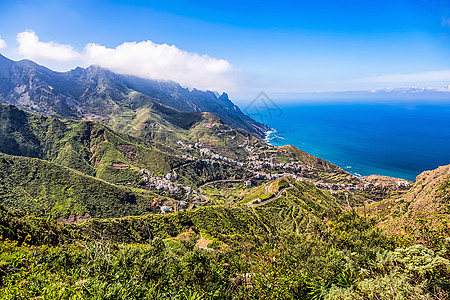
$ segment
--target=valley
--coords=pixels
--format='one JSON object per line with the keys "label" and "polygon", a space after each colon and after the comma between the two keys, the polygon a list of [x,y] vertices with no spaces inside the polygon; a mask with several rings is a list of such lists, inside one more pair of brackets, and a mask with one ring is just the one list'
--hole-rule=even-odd
{"label": "valley", "polygon": [[14,62],[0,56],[0,160],[0,299],[380,299],[443,299],[448,296],[450,275],[448,205],[450,169],[447,165],[421,174],[415,182],[383,176],[357,177],[328,162],[289,145],[274,147],[262,139],[268,127],[246,116],[223,94],[184,89],[173,82],[157,82],[116,74],[98,67],[80,68],[64,73],[55,72],[29,61]]}

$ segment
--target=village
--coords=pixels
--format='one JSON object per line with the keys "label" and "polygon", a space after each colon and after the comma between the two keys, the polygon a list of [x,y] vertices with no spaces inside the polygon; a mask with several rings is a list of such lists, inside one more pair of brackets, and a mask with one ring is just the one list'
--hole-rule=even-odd
{"label": "village", "polygon": [[[200,161],[215,164],[233,165],[248,169],[253,175],[250,177],[242,180],[244,186],[249,187],[253,185],[284,177],[313,184],[318,188],[328,191],[333,194],[338,192],[359,191],[371,191],[385,189],[380,183],[372,183],[363,181],[359,184],[347,183],[332,183],[320,181],[302,175],[307,175],[314,171],[313,167],[298,163],[290,157],[289,162],[275,162],[278,152],[274,151],[268,151],[264,153],[264,157],[251,146],[245,144],[241,145],[248,154],[245,161],[239,161],[217,153],[205,144],[199,142],[191,144],[180,141],[176,143],[184,150],[188,149],[195,153],[193,155],[186,153],[177,156],[189,161]],[[202,204],[206,202],[204,198],[197,190],[189,186],[183,185],[177,182],[177,174],[174,170],[163,177],[155,176],[149,171],[142,169],[140,173],[147,189],[172,196],[176,195],[181,199],[175,209],[180,210],[188,209]],[[394,183],[394,188],[402,189],[406,189],[410,187],[409,181],[400,180]],[[155,204],[155,206],[160,208],[162,213],[172,212],[174,209],[168,205],[163,205],[159,207],[160,202]],[[222,179],[223,182],[228,179]]]}

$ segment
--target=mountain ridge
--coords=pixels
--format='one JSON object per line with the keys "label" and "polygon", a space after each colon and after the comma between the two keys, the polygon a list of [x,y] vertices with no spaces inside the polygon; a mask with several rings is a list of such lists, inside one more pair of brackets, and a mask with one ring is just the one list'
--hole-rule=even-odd
{"label": "mountain ridge", "polygon": [[235,129],[250,133],[262,138],[269,127],[252,119],[246,115],[235,105],[231,101],[226,93],[219,96],[210,91],[189,90],[172,81],[161,81],[144,79],[133,76],[117,74],[97,66],[91,66],[85,69],[79,67],[66,72],[55,72],[30,60],[12,61],[0,54],[0,103],[12,104],[29,111],[61,118],[88,119],[105,123],[128,108],[134,112],[149,105],[163,105],[179,111],[187,113],[210,112],[217,116],[226,124]]}
{"label": "mountain ridge", "polygon": [[445,165],[433,170],[425,171],[418,175],[414,184],[410,190],[404,194],[377,202],[360,209],[360,212],[365,214],[377,220],[377,226],[390,234],[414,239],[419,242],[426,243],[433,239],[440,239],[449,235],[450,229],[448,225],[450,218],[450,165]]}
{"label": "mountain ridge", "polygon": [[[450,186],[450,166],[423,174],[411,191],[408,182],[393,178],[357,178],[338,167],[292,146],[273,147],[257,137],[234,130],[212,112],[182,112],[134,90],[130,92],[123,82],[112,80],[107,70],[93,68],[75,70],[69,81],[55,82],[54,87],[42,83],[47,71],[38,67],[31,61],[22,61],[22,66],[43,74],[30,77],[36,90],[22,91],[38,97],[42,104],[51,104],[53,88],[70,89],[83,100],[79,109],[60,93],[59,106],[51,105],[45,108],[63,111],[75,107],[73,114],[84,112],[84,118],[101,119],[103,123],[86,120],[64,120],[27,111],[10,104],[0,104],[0,244],[0,298],[23,299],[69,297],[123,299],[312,299],[370,299],[374,298],[437,299],[430,296],[439,293],[441,299],[447,298],[450,261],[445,242],[449,235],[447,213],[439,213],[440,208],[448,209]],[[420,225],[407,230],[412,234],[419,229],[418,246],[411,240],[385,235],[384,216],[394,220],[395,227],[411,223],[417,216],[399,211],[412,195],[419,213],[430,207],[435,211],[428,215],[432,228]],[[66,86],[77,76],[92,89]],[[444,217],[443,230],[434,231],[440,217]],[[23,105],[32,97],[22,97]],[[109,119],[95,113],[103,111]],[[228,96],[218,96],[226,103]],[[433,206],[439,200],[443,205]]]}

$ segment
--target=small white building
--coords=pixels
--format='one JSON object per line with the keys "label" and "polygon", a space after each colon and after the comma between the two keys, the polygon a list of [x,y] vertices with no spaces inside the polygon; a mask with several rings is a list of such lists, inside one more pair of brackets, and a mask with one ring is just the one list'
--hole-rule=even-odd
{"label": "small white building", "polygon": [[162,206],[161,208],[161,212],[164,213],[169,213],[173,211],[171,207],[167,206]]}

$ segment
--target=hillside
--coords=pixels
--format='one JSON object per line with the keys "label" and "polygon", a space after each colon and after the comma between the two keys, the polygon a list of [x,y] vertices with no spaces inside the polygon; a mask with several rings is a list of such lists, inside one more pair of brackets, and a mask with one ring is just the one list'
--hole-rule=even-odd
{"label": "hillside", "polygon": [[[116,132],[96,122],[85,121],[62,120],[51,117],[42,116],[26,112],[10,105],[0,105],[0,139],[5,142],[0,143],[0,151],[6,154],[40,158],[81,171],[87,174],[101,178],[107,176],[107,173],[116,172],[129,173],[131,169],[146,168],[157,174],[165,174],[177,166],[182,164],[183,160],[172,155],[166,154],[157,149],[157,145]],[[127,168],[121,171],[113,168],[114,164],[119,165],[127,165]]]}
{"label": "hillside", "polygon": [[[93,66],[85,69],[79,68],[63,73],[56,72],[28,60],[12,61],[0,55],[0,103],[12,104],[29,111],[65,119],[84,119],[96,121],[111,125],[118,117],[127,115],[132,118],[144,118],[151,126],[144,134],[149,134],[152,126],[161,126],[166,127],[167,123],[184,128],[200,117],[199,112],[209,112],[215,114],[228,125],[237,130],[246,132],[262,137],[268,127],[248,117],[223,94],[217,98],[215,93],[209,91],[189,90],[174,82],[154,81],[116,74],[104,69]],[[157,121],[162,119],[166,121],[161,124]]]}
{"label": "hillside", "polygon": [[385,235],[368,220],[352,212],[342,211],[329,193],[320,190],[309,183],[291,183],[294,187],[284,192],[279,199],[258,207],[250,207],[245,204],[208,206],[184,212],[108,219],[92,219],[76,224],[60,224],[53,220],[40,218],[23,211],[12,211],[0,206],[0,298],[26,298],[41,297],[51,299],[63,294],[63,299],[78,298],[117,299],[165,299],[169,298],[192,299],[345,299],[399,298],[404,299],[447,299],[448,293],[450,258],[445,247],[433,250],[420,245],[402,243]]}
{"label": "hillside", "polygon": [[[177,168],[181,170],[189,169],[190,161],[181,157],[181,154],[197,155],[194,149],[187,153],[174,141],[163,144],[154,141],[137,138],[110,129],[99,123],[88,121],[62,120],[26,112],[11,105],[0,105],[0,139],[5,142],[0,144],[0,151],[6,154],[33,157],[43,159],[78,170],[87,174],[116,183],[130,182],[134,184],[141,177],[137,174],[140,169],[145,169],[159,176],[163,176]],[[199,142],[207,143],[223,150],[222,152],[232,157],[238,156],[243,151],[237,144],[247,141],[246,137],[231,129],[218,120],[214,115],[202,113],[201,121],[189,130],[179,132],[182,140],[186,143],[192,139]],[[206,173],[202,175],[202,167],[198,166],[199,176],[209,178]],[[222,131],[227,131],[228,135],[217,135]],[[204,124],[213,124],[205,127]]]}
{"label": "hillside", "polygon": [[9,208],[18,208],[31,211],[40,216],[65,219],[72,215],[77,218],[102,217],[115,217],[148,213],[152,212],[151,204],[155,199],[162,198],[157,195],[148,191],[128,188],[117,186],[84,174],[75,170],[35,158],[19,157],[0,154],[0,203]]}
{"label": "hillside", "polygon": [[[433,243],[421,238],[431,249],[408,240],[386,235],[374,219],[357,213],[351,208],[385,197],[405,197],[418,188],[399,187],[399,179],[374,177],[359,179],[328,163],[291,146],[276,148],[231,129],[213,114],[201,113],[201,118],[186,129],[178,126],[177,133],[183,138],[165,144],[120,133],[97,122],[64,120],[29,113],[10,105],[2,105],[0,109],[0,138],[6,142],[0,145],[0,151],[18,156],[0,153],[0,298],[32,298],[169,299],[325,299],[418,298],[447,297],[450,261],[443,238],[433,238]],[[449,167],[425,174],[422,185],[439,190],[434,194],[426,188],[426,195],[442,196],[439,187],[447,194]],[[169,189],[159,189],[152,182],[163,182]],[[183,193],[169,191],[175,188]]]}
{"label": "hillside", "polygon": [[[297,232],[297,234],[308,232],[325,218],[335,219],[342,211],[331,195],[318,189],[312,185],[304,183],[293,183],[292,189],[283,194],[278,201],[254,208],[244,203],[232,207],[228,205],[211,205],[188,211],[168,214],[147,214],[143,216],[130,216],[123,218],[91,218],[80,223],[67,225],[67,228],[88,239],[96,239],[95,233],[103,232],[103,238],[116,242],[139,243],[145,243],[149,237],[173,238],[191,230],[216,240],[218,249],[224,249],[246,239],[260,238],[265,239],[269,236],[277,236]],[[25,169],[20,164],[26,159],[20,158],[5,157],[1,161],[7,160],[11,164],[15,164],[16,168]],[[56,167],[50,163],[38,169],[46,171]],[[66,175],[61,182],[70,177],[79,175],[79,173]],[[13,212],[26,214],[24,210],[9,210]],[[37,160],[33,160],[34,166],[44,162]],[[42,181],[38,171],[35,176]],[[39,236],[34,236],[38,245]],[[128,189],[117,188],[119,190],[132,191]],[[20,171],[23,175],[27,170]]]}
{"label": "hillside", "polygon": [[326,171],[332,171],[341,173],[345,173],[344,172],[341,168],[324,160],[309,154],[291,145],[286,145],[284,146],[277,147],[282,151],[292,153],[299,163],[301,163],[314,167],[314,168]]}
{"label": "hillside", "polygon": [[12,62],[0,56],[0,100],[11,104],[0,105],[0,299],[347,299],[448,299],[450,288],[450,255],[447,250],[450,233],[447,220],[450,189],[450,166],[423,173],[414,185],[401,179],[381,176],[358,178],[330,163],[291,146],[274,147],[259,139],[265,127],[243,116],[225,94],[218,98],[213,92],[189,91],[172,82],[156,82],[118,75],[96,67],[57,73],[28,61]]}
{"label": "hillside", "polygon": [[[375,185],[353,176],[333,165],[291,146],[275,148],[254,137],[244,135],[226,125],[211,113],[201,113],[201,119],[188,129],[178,128],[172,139],[165,135],[164,142],[133,137],[125,133],[120,133],[99,123],[88,121],[64,120],[35,114],[23,111],[12,105],[0,105],[0,138],[5,142],[0,145],[0,152],[11,155],[39,158],[59,165],[68,167],[113,184],[131,187],[148,189],[160,195],[187,201],[189,207],[198,200],[197,187],[208,182],[219,180],[253,178],[270,180],[288,172],[290,177],[309,182],[325,190],[333,191],[339,203],[348,206],[357,206],[367,200],[377,200],[401,192],[396,185],[387,187]],[[177,206],[172,201],[172,210]],[[169,174],[175,178],[165,178]]]}
{"label": "hillside", "polygon": [[411,189],[403,195],[390,198],[380,202],[371,204],[360,212],[372,217],[378,222],[377,226],[391,234],[403,236],[418,240],[424,242],[431,242],[442,239],[449,236],[450,230],[449,224],[450,218],[450,165],[446,165],[434,170],[421,173],[416,179],[415,183]]}

